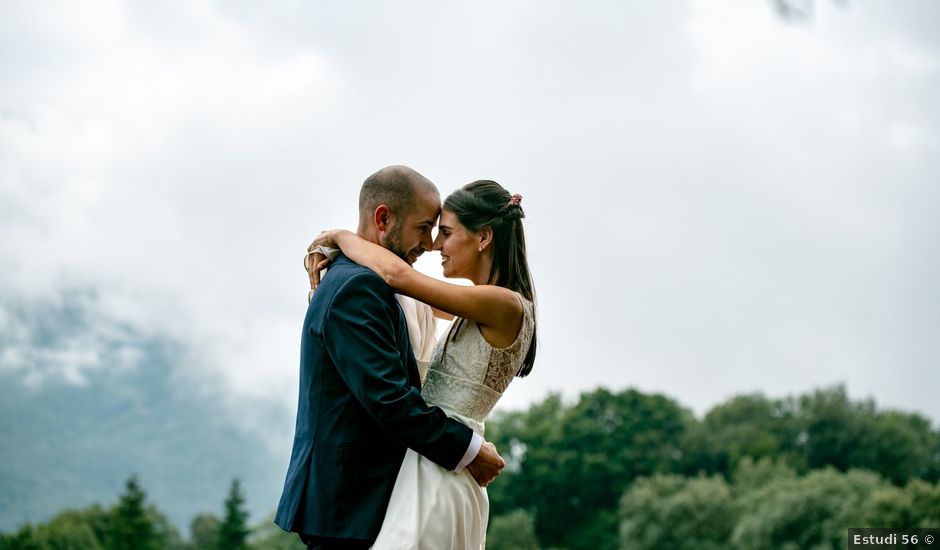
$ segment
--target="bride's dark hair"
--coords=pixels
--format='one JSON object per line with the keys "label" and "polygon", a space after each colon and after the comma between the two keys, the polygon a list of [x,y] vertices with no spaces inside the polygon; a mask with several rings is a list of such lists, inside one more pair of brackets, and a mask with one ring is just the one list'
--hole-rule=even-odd
{"label": "bride's dark hair", "polygon": [[[498,183],[488,180],[479,180],[468,184],[448,196],[443,203],[443,208],[455,214],[461,224],[473,232],[489,227],[493,232],[493,261],[488,282],[517,292],[529,301],[535,302],[534,287],[528,266],[522,220],[524,212],[521,206],[521,196],[511,194]],[[517,376],[524,377],[531,372],[536,352],[536,334],[534,328],[531,343]]]}

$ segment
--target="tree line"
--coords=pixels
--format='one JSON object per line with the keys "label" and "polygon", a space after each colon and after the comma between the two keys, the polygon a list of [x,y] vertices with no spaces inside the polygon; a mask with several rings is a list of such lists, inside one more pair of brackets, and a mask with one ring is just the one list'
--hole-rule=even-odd
{"label": "tree line", "polygon": [[771,399],[759,394],[739,396],[717,406],[700,419],[668,397],[629,390],[615,393],[603,388],[583,395],[569,406],[556,394],[524,411],[503,412],[487,423],[487,437],[499,447],[509,466],[489,488],[491,519],[487,540],[490,550],[553,548],[583,549],[650,548],[845,548],[848,527],[940,527],[940,435],[926,418],[912,413],[878,410],[872,400],[852,401],[840,385],[785,399]]}
{"label": "tree line", "polygon": [[[940,434],[922,415],[878,409],[872,400],[852,401],[841,386],[781,399],[772,399],[759,394],[738,396],[709,410],[701,420],[670,398],[629,389],[618,393],[600,388],[567,405],[556,393],[524,410],[497,413],[487,424],[487,438],[495,443],[509,464],[488,490],[492,510],[486,543],[489,550],[699,548],[710,549],[845,548],[848,527],[940,527]],[[283,550],[304,548],[296,536],[283,532],[273,524],[273,514],[250,527],[239,480],[233,480],[220,518],[208,513],[195,516],[186,539],[147,498],[136,477],[131,477],[117,503],[107,510],[98,505],[62,512],[48,522],[0,535],[0,549],[58,549]]]}
{"label": "tree line", "polygon": [[110,508],[104,508],[97,504],[81,509],[61,512],[49,521],[38,525],[25,525],[12,534],[0,534],[0,550],[293,550],[306,548],[296,536],[284,533],[273,524],[273,517],[253,528],[249,527],[244,495],[238,479],[233,480],[223,506],[223,515],[221,519],[212,514],[199,514],[191,521],[189,538],[185,539],[154,504],[147,502],[147,497],[136,476],[131,476],[127,481],[118,502]]}

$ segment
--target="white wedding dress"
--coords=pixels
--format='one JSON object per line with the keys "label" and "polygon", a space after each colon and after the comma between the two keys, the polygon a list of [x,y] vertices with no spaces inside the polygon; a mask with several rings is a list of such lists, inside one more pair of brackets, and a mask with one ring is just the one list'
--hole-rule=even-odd
{"label": "white wedding dress", "polygon": [[[404,458],[380,532],[372,548],[376,550],[406,549],[413,550],[476,550],[484,547],[489,505],[486,490],[480,487],[466,469],[459,473],[447,470],[409,449]],[[534,330],[534,305],[520,296],[523,307],[523,322],[515,341],[509,347],[496,349],[487,343],[475,322],[464,320],[455,334],[450,332],[442,337],[435,348],[422,389],[422,394],[427,403],[442,408],[449,416],[463,422],[483,437],[484,421],[518,371],[528,351]]]}

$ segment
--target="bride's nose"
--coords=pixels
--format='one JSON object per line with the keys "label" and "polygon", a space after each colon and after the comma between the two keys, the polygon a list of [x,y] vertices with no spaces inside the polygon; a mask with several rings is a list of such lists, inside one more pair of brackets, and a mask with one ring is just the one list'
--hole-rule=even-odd
{"label": "bride's nose", "polygon": [[441,232],[438,232],[432,244],[432,250],[442,250],[443,242],[443,236]]}

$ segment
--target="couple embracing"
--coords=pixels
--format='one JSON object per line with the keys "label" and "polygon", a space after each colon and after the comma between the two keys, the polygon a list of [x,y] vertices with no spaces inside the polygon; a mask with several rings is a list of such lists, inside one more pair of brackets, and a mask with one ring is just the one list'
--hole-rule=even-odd
{"label": "couple embracing", "polygon": [[[536,347],[534,292],[525,252],[521,200],[493,181],[475,181],[452,193],[441,205],[439,192],[431,182],[407,166],[390,166],[368,177],[360,190],[358,231],[329,231],[316,238],[308,255],[312,283],[318,283],[306,313],[301,344],[300,391],[292,455],[275,521],[282,529],[297,533],[310,549],[478,549],[484,546],[489,504],[485,488],[506,464],[492,444],[484,440],[484,421],[513,378],[527,375],[532,369]],[[396,293],[411,297],[445,318],[456,318],[434,349],[423,385],[409,335],[409,322],[396,299]],[[430,249],[440,250],[444,277],[471,279],[473,286],[455,285],[426,276],[411,268],[419,256]],[[320,254],[335,248],[341,252],[329,260]],[[320,282],[320,268],[330,266]],[[440,217],[437,238],[431,235]]]}

